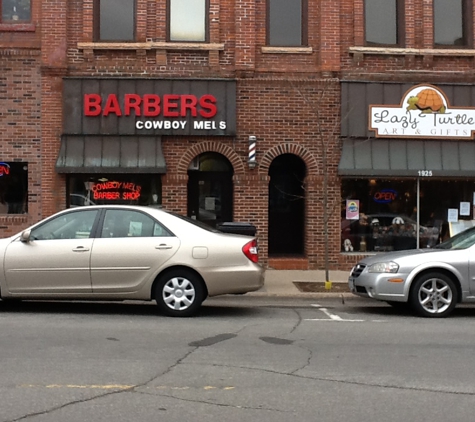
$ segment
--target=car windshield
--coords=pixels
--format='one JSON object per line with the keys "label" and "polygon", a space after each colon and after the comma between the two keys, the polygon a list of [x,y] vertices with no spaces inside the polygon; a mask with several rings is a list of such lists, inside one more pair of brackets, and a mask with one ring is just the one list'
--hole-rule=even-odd
{"label": "car windshield", "polygon": [[434,247],[437,249],[445,249],[450,250],[461,249],[465,249],[474,245],[475,243],[475,227],[466,230],[450,238],[444,242]]}

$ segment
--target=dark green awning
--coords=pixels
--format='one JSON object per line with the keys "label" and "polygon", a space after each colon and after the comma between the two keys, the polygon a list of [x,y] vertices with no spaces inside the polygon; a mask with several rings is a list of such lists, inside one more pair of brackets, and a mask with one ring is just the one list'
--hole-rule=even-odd
{"label": "dark green awning", "polygon": [[56,164],[56,172],[61,173],[166,173],[166,166],[161,145],[161,137],[131,136],[62,136],[61,145]]}
{"label": "dark green awning", "polygon": [[473,140],[468,141],[446,140],[406,140],[376,139],[370,138],[365,140],[357,139],[343,139],[342,152],[338,170],[340,176],[353,176],[382,177],[386,176],[409,177],[427,176],[444,177],[475,177],[475,144]]}

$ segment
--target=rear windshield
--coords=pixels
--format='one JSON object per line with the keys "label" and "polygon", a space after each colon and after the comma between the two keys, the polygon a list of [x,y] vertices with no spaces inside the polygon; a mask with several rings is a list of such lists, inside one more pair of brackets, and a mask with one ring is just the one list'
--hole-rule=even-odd
{"label": "rear windshield", "polygon": [[168,213],[189,223],[194,225],[207,231],[216,233],[220,233],[218,230],[205,224],[205,223],[199,221],[183,215],[176,213],[167,211]]}

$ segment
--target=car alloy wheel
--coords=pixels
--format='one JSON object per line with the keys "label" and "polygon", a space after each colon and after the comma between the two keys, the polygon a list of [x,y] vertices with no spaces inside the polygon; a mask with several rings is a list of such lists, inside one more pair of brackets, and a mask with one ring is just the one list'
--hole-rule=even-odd
{"label": "car alloy wheel", "polygon": [[176,270],[167,273],[161,276],[156,286],[155,297],[157,304],[161,311],[167,315],[172,316],[190,316],[194,314],[201,305],[203,298],[203,290],[201,282],[197,276],[190,271],[182,270]]}
{"label": "car alloy wheel", "polygon": [[423,316],[430,317],[444,317],[450,314],[456,306],[457,300],[457,290],[453,281],[447,276],[441,273],[428,273],[418,278],[413,286],[411,297],[411,303],[416,312]]}

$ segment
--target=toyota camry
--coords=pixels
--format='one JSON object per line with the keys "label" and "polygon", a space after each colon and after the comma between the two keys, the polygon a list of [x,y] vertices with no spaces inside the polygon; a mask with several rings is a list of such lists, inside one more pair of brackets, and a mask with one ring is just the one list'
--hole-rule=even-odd
{"label": "toyota camry", "polygon": [[154,300],[164,314],[172,316],[192,316],[207,297],[225,294],[240,294],[256,290],[263,286],[264,271],[258,262],[258,249],[255,237],[218,232],[186,217],[159,209],[135,206],[86,206],[62,211],[11,237],[0,240],[0,294],[2,300],[17,299]]}

